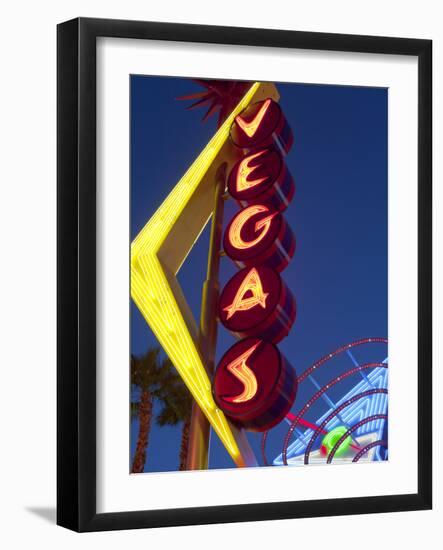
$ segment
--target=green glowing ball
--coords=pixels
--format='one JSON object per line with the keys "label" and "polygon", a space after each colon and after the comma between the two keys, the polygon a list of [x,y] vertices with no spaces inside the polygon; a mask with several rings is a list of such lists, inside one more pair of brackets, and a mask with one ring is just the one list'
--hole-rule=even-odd
{"label": "green glowing ball", "polygon": [[[342,436],[347,432],[347,428],[344,426],[338,426],[327,433],[322,440],[321,449],[322,454],[327,455],[331,452],[335,445]],[[339,457],[346,453],[352,441],[351,436],[348,436],[338,448],[335,454],[335,456]]]}

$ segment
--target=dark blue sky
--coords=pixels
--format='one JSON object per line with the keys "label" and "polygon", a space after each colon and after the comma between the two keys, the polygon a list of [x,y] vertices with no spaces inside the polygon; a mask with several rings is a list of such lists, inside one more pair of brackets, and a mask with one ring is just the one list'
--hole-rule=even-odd
{"label": "dark blue sky", "polygon": [[[296,297],[298,311],[297,319],[289,336],[278,345],[299,374],[321,356],[350,341],[365,337],[387,335],[387,89],[278,83],[281,105],[294,133],[294,145],[286,160],[296,183],[296,195],[285,215],[296,236],[297,247],[293,260],[282,275]],[[215,120],[201,124],[201,110],[185,111],[185,102],[174,100],[178,96],[198,91],[199,87],[189,79],[140,76],[131,76],[131,240],[135,237],[216,130]],[[205,277],[209,230],[208,225],[177,276],[195,316],[199,316],[202,283]],[[177,470],[181,428],[160,428],[153,426],[145,471]],[[158,343],[135,305],[131,302],[131,353],[139,354]],[[233,464],[216,436],[211,437],[210,467],[229,468]],[[318,381],[324,383],[352,364],[347,356],[334,360],[318,374]],[[284,422],[270,435],[268,457],[273,458],[281,452],[282,438],[287,427]],[[386,353],[380,346],[354,351],[358,360],[384,360]],[[298,411],[315,390],[307,381],[299,389],[293,411]],[[217,349],[217,359],[236,341],[221,326]],[[220,276],[222,286],[236,270],[230,260],[223,258]],[[360,379],[352,378],[330,394],[338,398]],[[233,201],[227,201],[224,222],[230,221],[237,207]],[[324,410],[324,404],[320,403],[310,411],[309,420],[314,421]],[[135,445],[138,423],[132,422],[131,456]],[[249,440],[258,454],[260,436],[252,433]]]}

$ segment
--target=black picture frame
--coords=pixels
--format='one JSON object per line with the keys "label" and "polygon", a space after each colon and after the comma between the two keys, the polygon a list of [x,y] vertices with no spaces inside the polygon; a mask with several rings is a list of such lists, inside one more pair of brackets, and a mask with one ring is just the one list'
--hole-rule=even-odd
{"label": "black picture frame", "polygon": [[[431,40],[333,34],[133,21],[79,18],[57,25],[57,59],[57,182],[57,232],[57,317],[57,423],[57,524],[78,531],[92,531],[293,518],[431,509],[432,503],[432,224],[432,44]],[[288,48],[417,56],[418,60],[418,398],[418,489],[417,494],[236,505],[98,514],[96,508],[96,166],[96,41],[97,37],[109,37]]]}

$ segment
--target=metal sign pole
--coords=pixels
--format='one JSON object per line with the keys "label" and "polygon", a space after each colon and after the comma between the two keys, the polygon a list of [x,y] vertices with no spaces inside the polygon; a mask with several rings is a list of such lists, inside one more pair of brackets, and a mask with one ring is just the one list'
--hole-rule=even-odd
{"label": "metal sign pole", "polygon": [[[219,270],[224,206],[223,194],[225,190],[226,174],[226,163],[223,163],[217,171],[215,189],[208,258],[207,276],[203,285],[199,337],[199,345],[208,375],[212,381],[214,369],[215,351],[217,336],[217,323],[216,312],[219,290],[218,274]],[[187,463],[187,470],[208,469],[208,463],[210,428],[209,421],[194,400],[192,410]]]}
{"label": "metal sign pole", "polygon": [[[223,223],[224,203],[224,195],[226,187],[226,172],[227,164],[223,163],[217,171],[216,176],[215,190],[208,259],[207,276],[203,285],[199,337],[199,345],[208,376],[212,380],[215,367],[215,356],[217,337],[217,307],[219,295],[219,273]],[[208,468],[209,445],[210,435],[210,425],[208,420],[194,400],[192,411],[187,462],[187,470],[199,470]],[[237,466],[256,466],[257,462],[244,432],[231,425],[241,453],[241,462]]]}

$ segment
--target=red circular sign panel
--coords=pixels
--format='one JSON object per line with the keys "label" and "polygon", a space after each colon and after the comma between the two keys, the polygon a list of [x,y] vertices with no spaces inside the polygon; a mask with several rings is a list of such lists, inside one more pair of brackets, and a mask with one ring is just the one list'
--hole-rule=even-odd
{"label": "red circular sign panel", "polygon": [[216,403],[232,420],[250,431],[266,431],[281,422],[290,410],[295,400],[297,389],[297,377],[294,369],[287,361],[274,344],[258,338],[248,338],[239,342],[230,348],[221,359],[215,373],[213,389]]}
{"label": "red circular sign panel", "polygon": [[224,249],[227,255],[241,267],[248,266],[266,265],[278,271],[282,271],[287,266],[295,251],[295,238],[290,228],[279,211],[271,205],[263,203],[252,204],[238,212],[228,225],[224,235]]}
{"label": "red circular sign panel", "polygon": [[265,100],[251,104],[241,113],[236,117],[231,127],[230,133],[232,142],[238,147],[242,148],[251,149],[259,147],[265,147],[275,143],[286,152],[290,151],[293,141],[293,135],[291,130],[278,103],[269,98]]}
{"label": "red circular sign panel", "polygon": [[286,209],[293,197],[295,190],[294,181],[280,153],[273,147],[266,147],[252,152],[241,159],[236,163],[230,173],[228,180],[228,189],[231,195],[243,206],[253,202],[266,202],[273,205],[277,209],[281,211]]}
{"label": "red circular sign panel", "polygon": [[265,339],[277,343],[288,334],[294,322],[296,313],[296,306],[294,298],[290,291],[277,272],[265,266],[258,266],[244,269],[234,275],[225,286],[219,300],[219,317],[223,325],[240,338],[248,336],[260,336]]}

